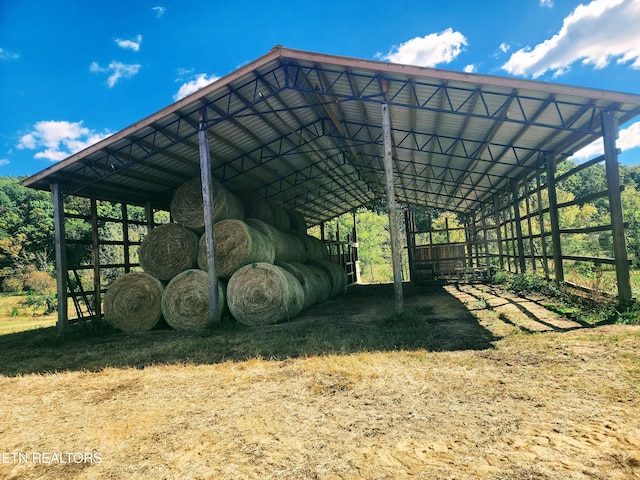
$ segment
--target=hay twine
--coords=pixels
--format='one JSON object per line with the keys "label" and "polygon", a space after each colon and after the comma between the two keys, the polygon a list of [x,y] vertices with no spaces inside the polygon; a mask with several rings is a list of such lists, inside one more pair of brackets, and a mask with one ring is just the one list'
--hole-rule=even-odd
{"label": "hay twine", "polygon": [[143,272],[131,272],[118,277],[109,287],[104,296],[104,318],[112,327],[128,332],[138,332],[150,330],[156,326],[162,317],[161,305],[163,292],[163,284],[155,277]]}
{"label": "hay twine", "polygon": [[[227,279],[242,266],[257,262],[273,263],[275,258],[275,249],[267,236],[253,228],[243,221],[235,219],[229,219],[218,222],[214,225],[215,239],[215,259],[216,275],[221,278]],[[200,238],[197,260],[198,266],[203,270],[208,270],[206,239],[204,235]]]}
{"label": "hay twine", "polygon": [[[207,272],[197,269],[189,269],[175,276],[167,285],[162,296],[161,306],[164,317],[169,326],[177,330],[203,330],[211,326],[217,320],[211,316],[211,305],[209,293],[209,281]],[[225,297],[221,283],[217,281],[218,295],[217,319],[219,319],[225,305]]]}
{"label": "hay twine", "polygon": [[196,267],[199,237],[192,231],[175,223],[159,225],[153,229],[144,237],[139,249],[139,264],[145,272],[156,277],[161,280],[168,281],[180,272]]}
{"label": "hay twine", "polygon": [[289,320],[298,315],[302,309],[304,302],[304,292],[300,283],[293,275],[277,265],[262,262],[244,266],[236,271],[230,279],[227,288],[227,302],[230,312],[238,322],[251,326],[266,325]]}

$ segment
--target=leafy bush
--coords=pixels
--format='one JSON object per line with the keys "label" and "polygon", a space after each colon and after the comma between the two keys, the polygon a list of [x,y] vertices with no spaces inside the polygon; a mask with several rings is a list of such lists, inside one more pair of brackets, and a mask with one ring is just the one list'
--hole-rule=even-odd
{"label": "leafy bush", "polygon": [[44,309],[43,315],[49,314],[57,311],[57,305],[56,282],[48,273],[34,270],[28,273],[25,278],[25,285],[29,290],[26,301],[28,306]]}
{"label": "leafy bush", "polygon": [[2,284],[2,291],[10,293],[18,293],[23,291],[24,286],[22,278],[18,276],[14,275],[15,276],[6,277]]}

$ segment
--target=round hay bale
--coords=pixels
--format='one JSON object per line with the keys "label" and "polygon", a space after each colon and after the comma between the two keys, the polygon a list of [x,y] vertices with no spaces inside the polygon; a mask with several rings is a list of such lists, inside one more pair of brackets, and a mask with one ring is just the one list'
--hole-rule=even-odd
{"label": "round hay bale", "polygon": [[[203,330],[211,325],[211,304],[209,296],[209,281],[207,272],[196,269],[189,269],[175,276],[167,285],[162,296],[161,306],[163,315],[169,326],[177,330]],[[218,292],[218,317],[219,319],[225,306],[225,295],[221,284],[218,280],[217,284]]]}
{"label": "round hay bale", "polygon": [[242,191],[237,194],[239,199],[243,205],[246,218],[255,218],[272,226],[275,225],[274,215],[268,202],[255,193],[250,191]]}
{"label": "round hay bale", "polygon": [[308,308],[318,302],[318,294],[321,287],[318,282],[317,278],[310,268],[303,264],[291,262],[277,262],[276,265],[281,267],[294,276],[299,281],[304,293],[303,309]]}
{"label": "round hay bale", "polygon": [[[275,249],[267,237],[241,220],[233,219],[219,221],[214,225],[215,237],[215,263],[217,276],[224,279],[230,278],[232,274],[242,266],[257,262],[273,263],[275,258]],[[199,268],[207,271],[207,256],[205,235],[200,238],[197,261]]]}
{"label": "round hay bale", "polygon": [[324,303],[330,299],[332,291],[332,286],[328,274],[321,268],[315,265],[311,264],[305,264],[313,276],[315,280],[317,285],[316,296],[316,304]]}
{"label": "round hay bale", "polygon": [[334,263],[324,260],[319,261],[314,261],[309,263],[322,269],[327,275],[331,284],[331,292],[330,297],[332,298],[336,296],[347,292],[348,281],[346,273],[342,267]]}
{"label": "round hay bale", "polygon": [[[204,208],[202,194],[202,185],[200,177],[196,177],[180,185],[176,191],[172,199],[170,207],[170,211],[173,218],[176,222],[189,228],[197,232],[202,233],[205,227]],[[229,200],[229,192],[217,181],[213,179],[212,191],[214,216],[213,221],[215,222],[232,217],[240,213],[228,204],[234,200]]]}
{"label": "round hay bale", "polygon": [[110,285],[104,296],[104,318],[112,327],[128,332],[138,332],[150,330],[158,324],[163,316],[161,306],[163,291],[163,285],[156,277],[143,272],[130,272],[119,277]]}
{"label": "round hay bale", "polygon": [[282,235],[286,242],[287,246],[287,257],[285,261],[295,262],[300,263],[305,263],[307,260],[307,250],[304,243],[302,239],[296,235],[290,234],[291,233],[282,232]]}
{"label": "round hay bale", "polygon": [[292,209],[285,209],[286,212],[289,218],[290,227],[289,230],[298,231],[296,232],[306,233],[308,228],[305,217],[297,211]]}
{"label": "round hay bale", "polygon": [[155,227],[144,237],[139,249],[139,263],[143,270],[161,280],[168,281],[180,272],[195,267],[198,248],[198,235],[192,231],[176,223],[169,223]]}
{"label": "round hay bale", "polygon": [[305,233],[293,232],[303,241],[305,248],[306,252],[306,256],[307,262],[314,261],[320,261],[329,259],[329,252],[326,246],[323,241],[315,237],[309,235]]}
{"label": "round hay bale", "polygon": [[274,216],[274,221],[273,225],[281,231],[286,232],[290,230],[290,224],[289,217],[285,209],[281,206],[273,202],[268,202]]}
{"label": "round hay bale", "polygon": [[304,301],[304,292],[298,280],[290,273],[277,265],[262,262],[244,266],[236,271],[230,279],[227,288],[227,303],[230,312],[237,321],[246,325],[253,326],[272,324],[285,320],[290,320],[301,312]]}
{"label": "round hay bale", "polygon": [[238,196],[231,192],[227,191],[227,218],[233,218],[237,219],[244,220],[245,216],[245,212],[243,203]]}

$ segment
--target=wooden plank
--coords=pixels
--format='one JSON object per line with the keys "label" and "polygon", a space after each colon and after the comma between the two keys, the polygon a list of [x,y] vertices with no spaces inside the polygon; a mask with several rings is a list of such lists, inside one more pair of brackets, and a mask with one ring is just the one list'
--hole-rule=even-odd
{"label": "wooden plank", "polygon": [[498,196],[496,193],[493,197],[494,212],[494,216],[496,225],[496,231],[498,246],[498,253],[500,268],[502,270],[504,270],[504,265],[503,250],[501,229],[500,225],[501,221],[500,217],[499,200]]}
{"label": "wooden plank", "polygon": [[211,316],[209,322],[212,325],[220,321],[218,314],[218,281],[216,273],[214,249],[215,248],[214,237],[214,214],[212,190],[211,159],[207,132],[206,109],[204,108],[200,110],[199,119],[200,121],[198,131],[200,162],[205,228],[205,238],[207,253],[207,260],[209,287],[209,296],[211,308]]}
{"label": "wooden plank", "polygon": [[100,245],[99,230],[97,210],[97,200],[94,195],[90,200],[90,206],[92,222],[91,223],[92,247],[93,271],[93,293],[94,297],[95,321],[97,325],[100,325],[102,318],[101,280],[100,275]]}
{"label": "wooden plank", "polygon": [[618,129],[615,112],[611,111],[601,111],[605,157],[605,166],[609,196],[609,207],[612,227],[614,252],[618,292],[618,301],[620,305],[628,305],[632,300],[632,295],[630,283],[630,275],[624,228],[624,224],[620,190],[620,182],[618,160],[618,151],[616,147],[616,139],[618,135]]}
{"label": "wooden plank", "polygon": [[564,273],[562,261],[562,254],[560,234],[558,209],[555,178],[555,162],[551,157],[547,157],[546,160],[549,209],[551,228],[552,248],[554,264],[555,283],[560,283],[564,282]]}
{"label": "wooden plank", "polygon": [[63,335],[67,332],[68,324],[67,289],[68,277],[65,238],[65,219],[63,197],[61,186],[58,182],[51,184],[52,199],[54,212],[55,242],[55,256],[56,270],[57,292],[58,307],[57,326],[59,334]]}
{"label": "wooden plank", "polygon": [[392,159],[391,129],[390,125],[389,108],[387,104],[383,103],[381,109],[383,134],[385,178],[387,198],[387,203],[389,214],[389,223],[392,257],[392,261],[394,281],[394,288],[396,315],[401,316],[404,312],[404,303],[402,287],[402,279],[401,250],[399,245],[394,183]]}
{"label": "wooden plank", "polygon": [[518,195],[518,187],[516,179],[512,179],[511,183],[512,197],[513,195],[512,205],[514,214],[516,233],[520,274],[526,272],[526,266],[523,237],[522,222],[521,223],[520,207]]}

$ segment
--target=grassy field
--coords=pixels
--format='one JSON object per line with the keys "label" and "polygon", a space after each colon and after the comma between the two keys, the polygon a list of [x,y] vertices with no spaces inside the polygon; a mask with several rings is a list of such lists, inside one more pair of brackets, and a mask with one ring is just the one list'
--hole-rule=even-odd
{"label": "grassy field", "polygon": [[56,314],[43,316],[40,312],[25,305],[26,295],[14,295],[0,294],[0,335],[41,328],[49,327],[55,325],[57,318]]}
{"label": "grassy field", "polygon": [[356,286],[343,298],[315,307],[291,323],[253,329],[230,324],[200,335],[161,330],[135,335],[104,330],[100,334],[73,332],[61,340],[52,327],[0,336],[0,452],[6,453],[0,465],[0,478],[7,479],[170,479],[353,479],[624,480],[640,478],[640,327],[617,325],[590,326],[543,309],[544,299],[516,297],[486,286],[405,287],[406,319],[391,319],[393,291],[390,285]]}

